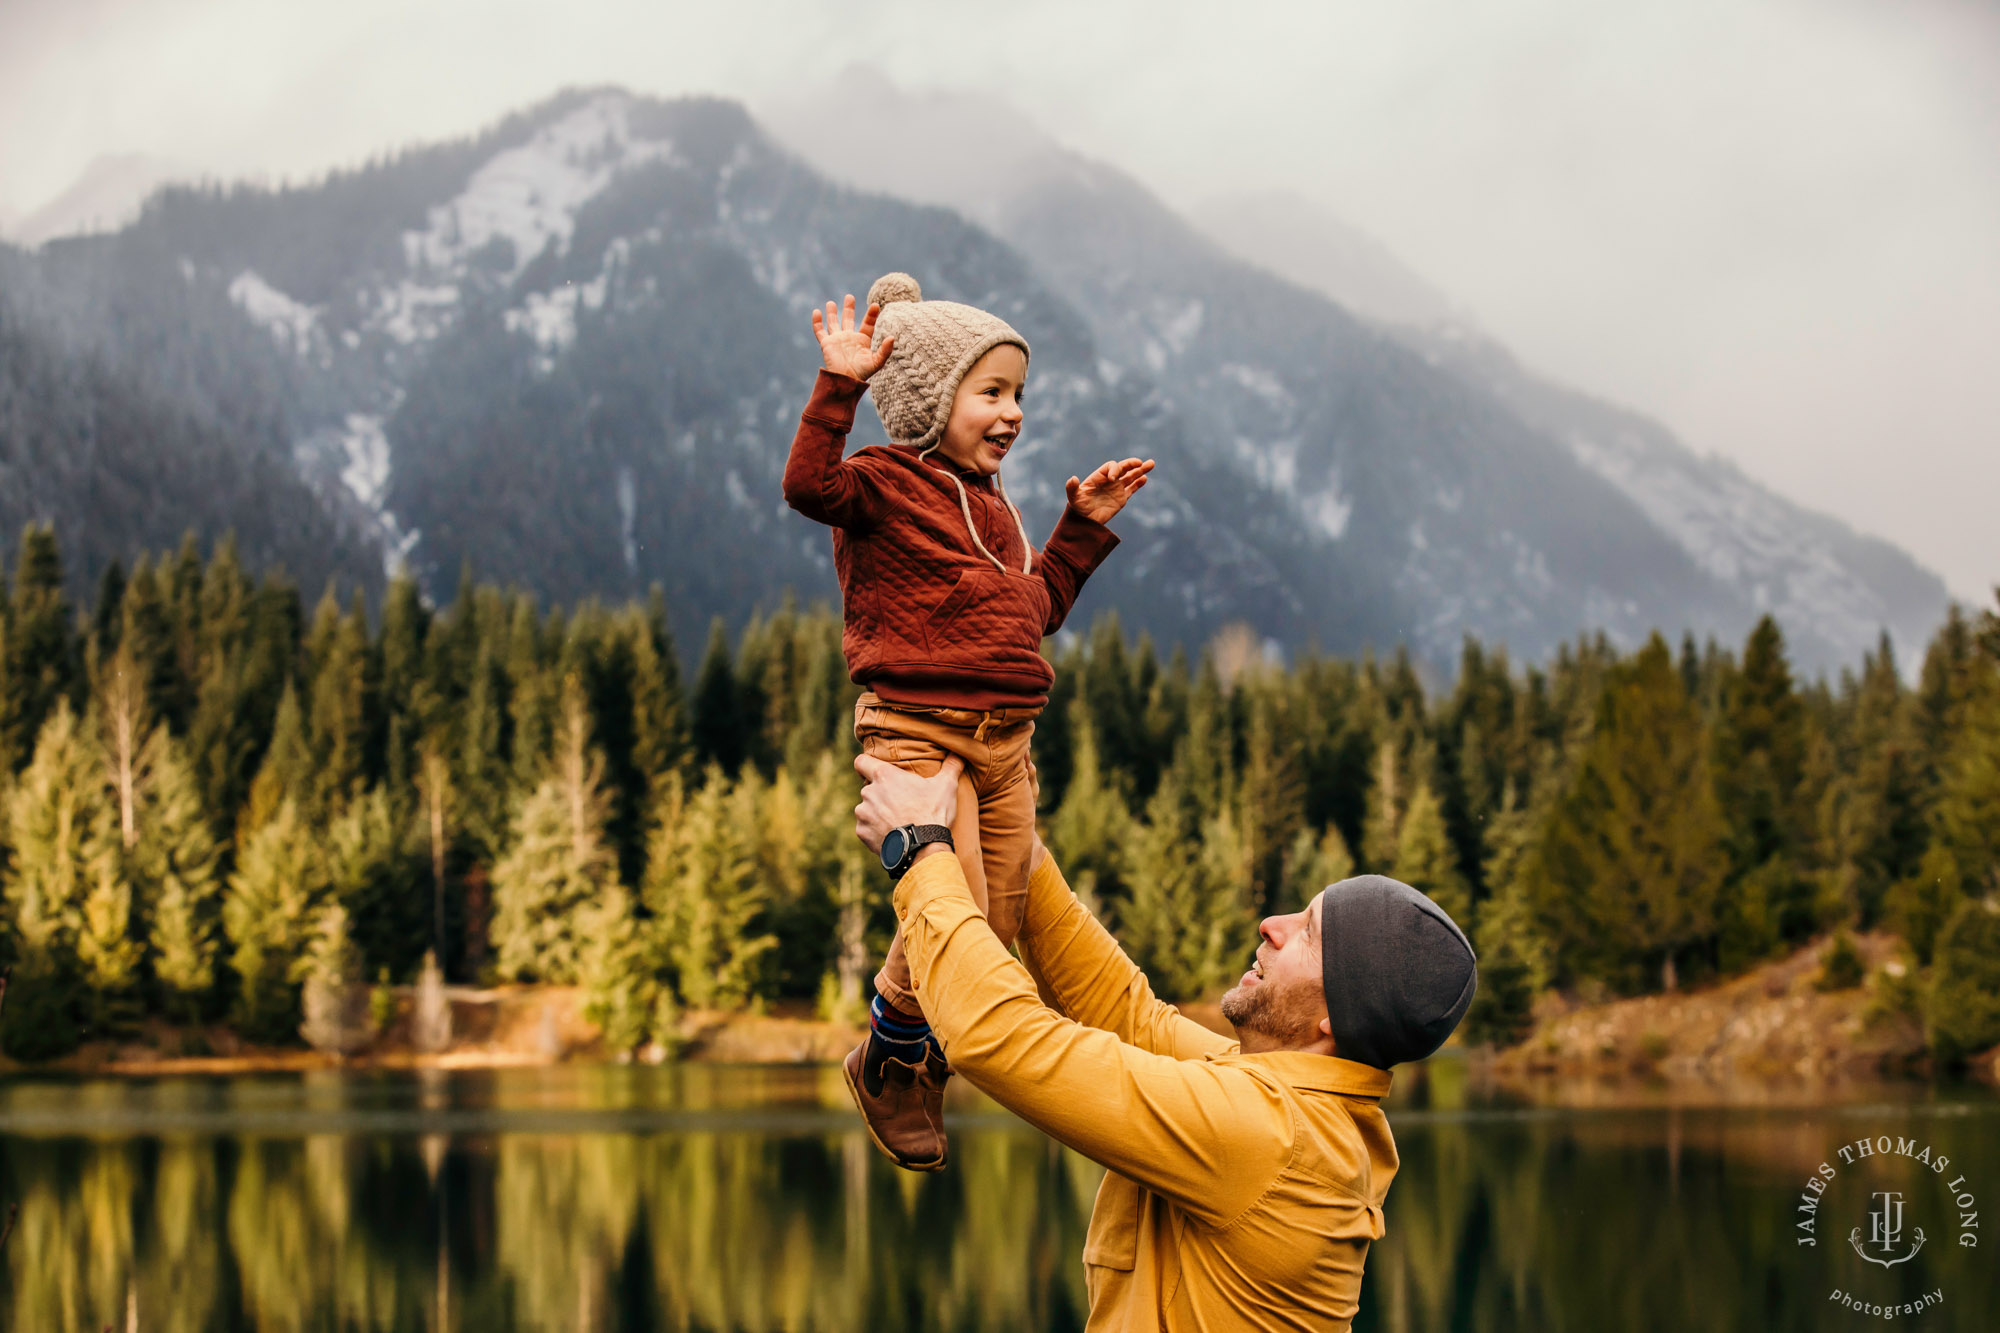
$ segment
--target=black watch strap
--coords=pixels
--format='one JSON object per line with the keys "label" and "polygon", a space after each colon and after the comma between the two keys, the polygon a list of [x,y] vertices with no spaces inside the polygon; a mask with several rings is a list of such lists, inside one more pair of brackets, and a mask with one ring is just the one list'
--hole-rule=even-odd
{"label": "black watch strap", "polygon": [[920,849],[928,844],[941,843],[948,847],[955,847],[950,828],[943,825],[916,825],[907,827],[908,840],[902,861],[890,871],[892,879],[899,880],[913,864]]}

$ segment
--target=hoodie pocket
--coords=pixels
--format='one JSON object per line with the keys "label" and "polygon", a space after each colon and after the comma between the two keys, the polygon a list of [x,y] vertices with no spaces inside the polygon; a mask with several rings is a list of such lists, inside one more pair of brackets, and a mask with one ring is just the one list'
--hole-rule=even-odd
{"label": "hoodie pocket", "polygon": [[927,649],[933,660],[943,662],[975,662],[990,658],[998,648],[1038,652],[1049,608],[1047,591],[1038,577],[1004,572],[987,566],[962,571],[950,591],[929,614],[924,629]]}

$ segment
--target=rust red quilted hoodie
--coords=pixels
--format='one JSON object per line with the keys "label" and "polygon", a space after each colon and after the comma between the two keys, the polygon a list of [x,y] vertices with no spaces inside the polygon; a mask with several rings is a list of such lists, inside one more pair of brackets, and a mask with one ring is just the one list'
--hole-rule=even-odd
{"label": "rust red quilted hoodie", "polygon": [[843,460],[844,446],[865,382],[822,369],[802,417],[784,476],[784,498],[798,512],[833,527],[834,558],[843,598],[843,650],[853,679],[892,703],[982,710],[1045,705],[1054,672],[1039,651],[1041,639],[1059,629],[1084,582],[1119,540],[1108,528],[1067,506],[1046,545],[1022,574],[1025,553],[1014,517],[986,478],[975,472],[959,473],[980,539],[1007,569],[998,569],[974,547],[945,458],[920,459],[914,446],[872,445]]}

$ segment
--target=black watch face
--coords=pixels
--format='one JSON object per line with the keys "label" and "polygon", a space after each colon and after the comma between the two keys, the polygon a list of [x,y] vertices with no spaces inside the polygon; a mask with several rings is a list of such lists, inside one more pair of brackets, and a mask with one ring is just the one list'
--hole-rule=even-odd
{"label": "black watch face", "polygon": [[893,870],[903,861],[908,851],[908,835],[904,828],[896,828],[889,831],[882,843],[880,851],[881,859],[885,868]]}

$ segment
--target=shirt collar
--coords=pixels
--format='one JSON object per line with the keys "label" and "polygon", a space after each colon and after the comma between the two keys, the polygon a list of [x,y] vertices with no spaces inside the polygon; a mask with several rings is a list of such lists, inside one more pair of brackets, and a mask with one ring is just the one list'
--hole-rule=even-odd
{"label": "shirt collar", "polygon": [[1388,1094],[1392,1083],[1392,1072],[1360,1062],[1302,1051],[1275,1051],[1247,1055],[1236,1053],[1215,1058],[1241,1064],[1253,1063],[1276,1074],[1286,1085],[1305,1090],[1322,1091],[1360,1097],[1379,1098]]}

